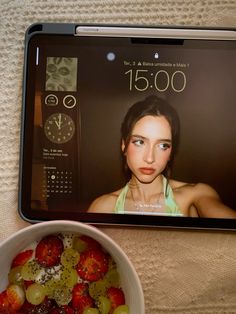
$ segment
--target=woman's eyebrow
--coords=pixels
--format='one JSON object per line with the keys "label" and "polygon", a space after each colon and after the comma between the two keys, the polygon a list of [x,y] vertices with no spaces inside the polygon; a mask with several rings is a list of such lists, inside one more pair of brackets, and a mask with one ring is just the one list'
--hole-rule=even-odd
{"label": "woman's eyebrow", "polygon": [[159,139],[159,141],[168,142],[168,143],[172,143],[172,140],[170,139]]}
{"label": "woman's eyebrow", "polygon": [[[149,139],[141,135],[135,134],[134,134],[130,136],[132,137],[130,138],[135,138],[144,140],[148,140]],[[167,139],[163,138],[163,139],[161,138],[156,140],[159,142],[165,142],[172,143],[172,140],[168,138]]]}
{"label": "woman's eyebrow", "polygon": [[145,137],[140,135],[134,134],[132,134],[131,137],[133,137],[141,139],[148,139]]}

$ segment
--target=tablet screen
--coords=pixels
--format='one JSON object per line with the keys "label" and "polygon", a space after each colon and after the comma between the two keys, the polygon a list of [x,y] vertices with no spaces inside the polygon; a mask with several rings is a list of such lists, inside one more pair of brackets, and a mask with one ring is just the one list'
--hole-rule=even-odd
{"label": "tablet screen", "polygon": [[[24,140],[22,207],[28,217],[53,217],[57,212],[69,214],[73,217],[80,215],[93,216],[93,212],[114,214],[117,212],[107,210],[107,205],[101,205],[94,211],[88,212],[95,200],[104,195],[125,195],[125,187],[129,188],[129,179],[124,170],[128,152],[125,147],[125,138],[122,142],[121,127],[129,108],[138,103],[151,99],[165,102],[173,108],[179,119],[179,128],[178,147],[171,143],[174,156],[170,155],[171,165],[166,173],[164,167],[161,175],[167,185],[173,181],[172,190],[174,196],[185,182],[190,187],[199,185],[210,187],[225,206],[236,212],[236,204],[234,184],[236,180],[236,143],[235,139],[236,129],[236,91],[235,86],[236,76],[235,41],[188,39],[159,39],[96,37],[79,37],[41,34],[33,36],[28,45]],[[157,209],[154,205],[145,210],[146,202],[137,210],[128,207],[118,212],[129,215],[150,217],[145,219],[173,216],[177,219],[184,217],[193,217],[216,218],[210,211],[198,210],[197,206],[188,201],[187,210],[181,210],[183,199],[178,196],[173,198],[179,210],[174,213]],[[138,137],[135,141],[136,146],[151,145],[155,142]],[[149,176],[155,167],[142,166],[143,174]],[[138,193],[134,192],[137,202],[142,203],[138,199]],[[158,144],[161,150],[167,148]],[[224,218],[224,214],[219,214],[219,218]]]}

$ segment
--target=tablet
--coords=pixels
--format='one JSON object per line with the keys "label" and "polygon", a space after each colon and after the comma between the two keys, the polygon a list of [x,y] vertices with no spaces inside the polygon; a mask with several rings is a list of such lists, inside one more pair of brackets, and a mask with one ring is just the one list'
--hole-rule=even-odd
{"label": "tablet", "polygon": [[25,50],[19,191],[19,212],[23,219],[32,222],[55,219],[71,219],[93,224],[234,230],[236,226],[236,202],[235,193],[236,171],[236,87],[236,29],[219,29],[201,28],[98,25],[56,24],[41,23],[30,25],[25,34]]}

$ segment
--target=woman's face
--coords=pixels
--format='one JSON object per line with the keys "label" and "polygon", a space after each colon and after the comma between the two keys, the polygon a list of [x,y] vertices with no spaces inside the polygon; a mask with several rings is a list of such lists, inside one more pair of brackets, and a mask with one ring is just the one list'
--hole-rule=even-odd
{"label": "woman's face", "polygon": [[[172,143],[171,128],[167,119],[163,116],[145,116],[136,123],[132,131],[130,140],[126,152],[126,158],[128,166],[135,177],[141,182],[146,183],[150,183],[163,172],[170,158],[172,147]],[[122,143],[122,150],[125,150],[124,143]]]}

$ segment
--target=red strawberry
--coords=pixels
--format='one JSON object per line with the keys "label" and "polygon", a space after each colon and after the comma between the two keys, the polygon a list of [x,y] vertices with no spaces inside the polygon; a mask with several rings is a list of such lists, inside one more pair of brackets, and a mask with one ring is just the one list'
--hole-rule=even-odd
{"label": "red strawberry", "polygon": [[25,264],[32,256],[33,254],[33,250],[28,250],[21,252],[15,256],[15,257],[12,262],[11,267],[12,268],[16,267],[17,266],[21,266]]}
{"label": "red strawberry", "polygon": [[79,283],[75,285],[72,291],[72,305],[75,310],[76,308],[76,314],[82,314],[85,309],[93,306],[94,304],[93,300],[89,295],[88,289],[89,287],[87,283]]}
{"label": "red strawberry", "polygon": [[37,244],[35,252],[35,257],[37,261],[41,266],[46,267],[50,267],[59,264],[60,260],[61,253],[62,253],[64,248],[62,240],[56,236],[50,235],[45,237]]}
{"label": "red strawberry", "polygon": [[73,308],[77,308],[80,301],[80,298],[84,296],[88,296],[89,295],[88,290],[89,287],[87,283],[78,283],[73,287],[72,294],[72,302]]}
{"label": "red strawberry", "polygon": [[32,314],[34,313],[34,308],[35,310],[36,306],[30,303],[26,300],[25,301],[21,308],[17,313],[24,314],[29,314],[33,313]]}
{"label": "red strawberry", "polygon": [[19,310],[23,304],[25,300],[25,295],[24,291],[21,286],[15,284],[11,284],[6,290],[7,297],[10,307],[14,310]]}
{"label": "red strawberry", "polygon": [[107,297],[110,299],[111,303],[111,311],[112,313],[114,309],[120,305],[126,304],[125,303],[125,297],[123,292],[120,288],[110,287],[107,291]]}
{"label": "red strawberry", "polygon": [[24,280],[24,286],[25,290],[31,285],[36,282],[32,281],[34,280]]}
{"label": "red strawberry", "polygon": [[30,303],[26,300],[23,305],[17,313],[20,314],[37,314],[41,313],[43,314],[48,313],[52,313],[49,311],[53,308],[54,304],[53,300],[49,299],[46,296],[44,300],[41,304],[37,305],[34,305]]}
{"label": "red strawberry", "polygon": [[7,295],[6,290],[0,293],[0,313],[4,312],[3,311],[8,309],[10,305],[9,304],[8,298]]}
{"label": "red strawberry", "polygon": [[93,307],[94,303],[92,298],[88,295],[83,295],[85,296],[81,296],[77,299],[76,306],[73,305],[73,307],[75,310],[76,314],[83,314],[84,310],[88,308]]}
{"label": "red strawberry", "polygon": [[109,261],[108,257],[103,251],[96,249],[91,249],[85,251],[81,253],[79,263],[78,263],[76,268],[79,275],[82,279],[90,281],[96,281],[102,278],[104,275],[108,270],[108,261]]}
{"label": "red strawberry", "polygon": [[73,287],[72,294],[79,296],[85,295],[89,295],[88,294],[89,285],[88,284],[83,282],[84,283],[80,282],[82,283],[78,283]]}
{"label": "red strawberry", "polygon": [[100,243],[98,242],[94,239],[90,237],[85,235],[81,235],[80,238],[80,240],[84,241],[86,244],[86,250],[89,249],[100,249],[101,247]]}

